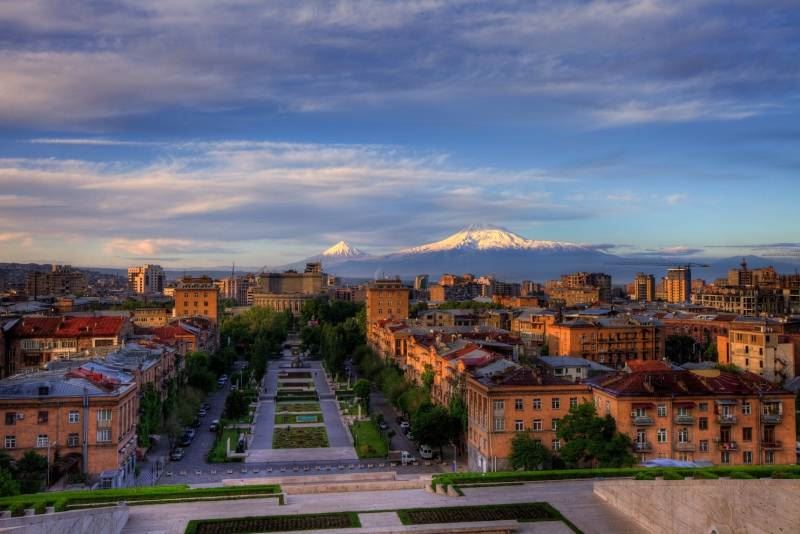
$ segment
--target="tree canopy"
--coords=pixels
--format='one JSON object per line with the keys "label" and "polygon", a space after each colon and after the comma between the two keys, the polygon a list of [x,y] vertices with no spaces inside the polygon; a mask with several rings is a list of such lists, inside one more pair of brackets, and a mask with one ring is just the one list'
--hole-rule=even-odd
{"label": "tree canopy", "polygon": [[538,440],[534,440],[528,432],[517,432],[511,442],[511,454],[509,459],[513,469],[518,470],[532,470],[544,468],[551,462],[551,455],[548,449]]}
{"label": "tree canopy", "polygon": [[593,403],[583,403],[571,408],[568,414],[559,421],[557,433],[558,438],[566,442],[559,451],[559,455],[569,467],[623,467],[633,465],[635,459],[632,453],[632,443],[629,437],[617,431],[615,420],[609,415],[602,417],[598,416]]}

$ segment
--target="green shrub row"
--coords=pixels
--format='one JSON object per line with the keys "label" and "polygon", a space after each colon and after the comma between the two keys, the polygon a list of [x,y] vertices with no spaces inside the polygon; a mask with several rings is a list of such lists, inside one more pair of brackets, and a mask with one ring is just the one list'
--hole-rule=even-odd
{"label": "green shrub row", "polygon": [[357,512],[333,512],[329,513],[281,515],[277,516],[260,516],[233,518],[200,520],[190,520],[186,527],[185,534],[236,534],[258,532],[295,531],[315,531],[323,529],[340,528],[360,528],[361,524]]}

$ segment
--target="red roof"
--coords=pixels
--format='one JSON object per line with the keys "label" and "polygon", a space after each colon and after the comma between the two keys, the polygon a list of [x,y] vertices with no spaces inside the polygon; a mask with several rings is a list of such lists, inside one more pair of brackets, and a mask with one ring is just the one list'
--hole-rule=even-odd
{"label": "red roof", "polygon": [[764,394],[790,394],[783,389],[752,373],[719,371],[716,375],[712,373],[695,372],[686,370],[674,371],[652,371],[624,373],[591,381],[592,385],[615,396],[656,397],[729,396]]}
{"label": "red roof", "polygon": [[667,363],[657,360],[631,360],[626,362],[626,366],[633,372],[658,371],[670,370],[672,368]]}
{"label": "red roof", "polygon": [[60,317],[25,317],[16,324],[12,331],[15,338],[63,338],[92,337],[108,337],[119,336],[124,327],[128,322],[127,317],[113,316],[100,316],[86,317],[64,316]]}

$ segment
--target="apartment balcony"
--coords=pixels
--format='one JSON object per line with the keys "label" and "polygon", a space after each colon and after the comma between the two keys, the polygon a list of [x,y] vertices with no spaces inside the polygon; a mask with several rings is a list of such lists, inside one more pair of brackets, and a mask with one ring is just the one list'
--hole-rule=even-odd
{"label": "apartment balcony", "polygon": [[652,446],[650,442],[644,441],[636,441],[632,444],[634,445],[634,450],[637,452],[644,452],[652,450]]}
{"label": "apartment balcony", "polygon": [[738,418],[734,415],[727,414],[719,414],[717,417],[717,421],[722,425],[729,425],[736,424]]}
{"label": "apartment balcony", "polygon": [[781,441],[777,441],[773,440],[774,441],[762,441],[761,445],[764,450],[779,450],[783,449],[783,445]]}
{"label": "apartment balcony", "polygon": [[686,452],[691,452],[696,450],[695,444],[691,442],[676,442],[673,444],[673,448],[675,451]]}
{"label": "apartment balcony", "polygon": [[677,415],[674,419],[674,423],[680,425],[693,425],[695,422],[695,417],[691,415]]}
{"label": "apartment balcony", "polygon": [[782,414],[778,413],[761,413],[761,419],[762,423],[767,424],[779,424],[782,419]]}
{"label": "apartment balcony", "polygon": [[719,449],[723,451],[733,451],[738,450],[738,444],[734,441],[721,441],[720,438],[715,438],[714,441],[717,442]]}
{"label": "apartment balcony", "polygon": [[632,416],[632,421],[635,426],[650,426],[654,424],[653,418],[649,416]]}

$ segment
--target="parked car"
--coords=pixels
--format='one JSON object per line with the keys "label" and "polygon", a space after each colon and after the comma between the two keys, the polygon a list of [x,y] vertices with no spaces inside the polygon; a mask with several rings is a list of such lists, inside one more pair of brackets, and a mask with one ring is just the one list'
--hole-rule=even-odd
{"label": "parked car", "polygon": [[203,408],[201,408],[198,412],[198,417],[201,418],[206,416],[207,414],[207,410]]}
{"label": "parked car", "polygon": [[192,440],[195,438],[196,434],[196,430],[195,430],[192,428],[186,428],[184,434],[185,435],[189,436],[189,439]]}
{"label": "parked car", "polygon": [[175,461],[179,461],[184,457],[185,453],[184,449],[182,447],[178,447],[173,450],[170,455],[170,460]]}
{"label": "parked car", "polygon": [[219,421],[218,419],[214,419],[209,426],[209,431],[214,432],[216,432],[219,428]]}
{"label": "parked car", "polygon": [[226,374],[224,374],[219,377],[219,380],[227,381],[228,379],[228,375]]}
{"label": "parked car", "polygon": [[204,402],[201,407],[205,410],[208,411],[210,411],[211,408],[211,404],[207,402]]}
{"label": "parked car", "polygon": [[179,444],[183,447],[187,447],[192,444],[193,437],[188,434],[184,433],[186,434],[183,434],[179,442]]}
{"label": "parked car", "polygon": [[238,386],[236,384],[232,384],[230,390],[232,391],[236,391],[238,390]]}
{"label": "parked car", "polygon": [[410,436],[410,424],[406,421],[404,420],[399,423],[400,429],[403,433],[409,434],[409,439],[411,439]]}
{"label": "parked car", "polygon": [[413,435],[411,431],[408,431],[406,435],[409,441],[414,441],[414,439]]}
{"label": "parked car", "polygon": [[433,459],[433,451],[431,447],[427,445],[423,444],[419,446],[419,453],[421,458],[428,460]]}
{"label": "parked car", "polygon": [[380,420],[382,421],[379,421],[378,425],[381,431],[384,431],[388,429],[389,427],[385,421],[384,420]]}

